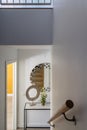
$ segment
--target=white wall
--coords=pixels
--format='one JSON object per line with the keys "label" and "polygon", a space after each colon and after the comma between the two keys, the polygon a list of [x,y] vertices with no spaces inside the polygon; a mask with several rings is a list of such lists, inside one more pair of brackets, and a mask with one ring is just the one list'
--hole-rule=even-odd
{"label": "white wall", "polygon": [[58,119],[57,119],[55,123],[56,127],[55,126],[54,130],[82,130],[82,129],[86,130],[87,128],[87,100],[86,102],[87,96],[87,42],[87,1],[85,0],[55,0],[54,3],[54,37],[53,56],[53,62],[52,60],[53,66],[53,73],[52,97],[52,114],[54,114],[56,110],[58,110],[67,99],[72,99],[75,105],[73,109],[69,112],[67,114],[70,118],[74,115],[75,115],[77,120],[77,124],[78,125],[74,126],[74,123],[66,121],[62,116]]}
{"label": "white wall", "polygon": [[[28,49],[30,50],[26,49],[28,50],[18,50],[18,127],[23,127],[23,115],[24,117],[23,113],[24,107],[25,102],[29,102],[29,99],[28,101],[25,95],[26,93],[26,89],[31,85],[30,80],[30,74],[33,68],[37,65],[41,63],[47,63],[45,62],[51,63],[51,50],[47,49],[30,49],[32,50]],[[49,101],[49,98],[48,99]]]}
{"label": "white wall", "polygon": [[6,91],[5,86],[5,61],[13,61],[17,59],[17,53],[16,49],[13,49],[13,47],[0,46],[0,130],[5,130],[6,126],[5,127],[6,119],[6,114],[5,116],[6,112],[6,107],[5,104],[6,106],[5,102],[6,104],[5,91]]}

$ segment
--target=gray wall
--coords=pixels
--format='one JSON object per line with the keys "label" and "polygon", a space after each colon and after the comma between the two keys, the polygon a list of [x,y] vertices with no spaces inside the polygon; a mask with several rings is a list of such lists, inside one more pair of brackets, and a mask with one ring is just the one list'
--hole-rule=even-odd
{"label": "gray wall", "polygon": [[47,45],[52,44],[52,35],[53,17],[53,10],[51,9],[0,9],[0,45],[2,44],[9,45],[7,44],[12,45],[10,44],[21,45],[23,44],[28,45],[38,45],[42,44]]}
{"label": "gray wall", "polygon": [[62,116],[56,120],[55,124],[56,124],[55,128],[52,129],[57,130],[82,130],[82,129],[86,130],[87,128],[87,79],[87,1],[83,0],[55,0],[54,5],[54,32],[53,59],[53,69],[52,75],[53,79],[52,90],[52,114],[54,114],[62,105],[68,99],[69,99],[73,100],[74,104],[75,104],[73,109],[66,113],[67,116],[71,118],[74,114],[75,115],[77,120],[77,124],[78,125],[74,126],[74,123],[66,121]]}
{"label": "gray wall", "polygon": [[[5,107],[5,62],[1,57],[0,59],[0,74],[1,72],[0,79],[0,105],[1,103],[0,108],[0,129],[5,130],[6,126],[5,124],[6,124],[5,120],[6,122],[5,117],[6,119],[5,110],[6,112]],[[1,53],[0,52],[0,54],[1,54]]]}
{"label": "gray wall", "polygon": [[11,62],[17,60],[17,50],[14,48],[5,46],[4,48],[4,46],[0,46],[0,130],[6,130],[6,96],[5,98],[6,92],[6,78],[5,80],[6,76],[6,69],[5,66],[6,68],[6,63],[10,61]]}

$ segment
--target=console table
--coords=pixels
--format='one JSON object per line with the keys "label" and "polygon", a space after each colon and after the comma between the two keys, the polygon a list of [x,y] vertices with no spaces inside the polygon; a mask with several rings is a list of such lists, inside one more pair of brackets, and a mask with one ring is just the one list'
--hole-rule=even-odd
{"label": "console table", "polygon": [[39,103],[35,104],[37,105],[32,106],[31,107],[29,103],[25,103],[24,110],[24,130],[26,130],[28,128],[37,128],[35,127],[40,128],[38,127],[42,128],[40,127],[44,128],[48,128],[51,126],[46,122],[49,120],[50,116],[50,104],[48,103],[44,106],[43,106]]}

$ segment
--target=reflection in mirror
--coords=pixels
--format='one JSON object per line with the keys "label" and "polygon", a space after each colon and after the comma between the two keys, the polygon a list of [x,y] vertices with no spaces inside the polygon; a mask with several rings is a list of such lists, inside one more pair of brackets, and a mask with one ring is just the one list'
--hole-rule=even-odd
{"label": "reflection in mirror", "polygon": [[36,97],[37,93],[37,90],[34,88],[32,88],[29,92],[30,97],[32,98]]}
{"label": "reflection in mirror", "polygon": [[39,97],[41,89],[44,87],[46,90],[47,91],[49,92],[50,90],[50,63],[41,63],[43,64],[36,65],[32,70],[31,74],[30,75],[30,79],[32,86],[29,87],[26,91],[26,96],[29,101],[33,101],[37,99]]}

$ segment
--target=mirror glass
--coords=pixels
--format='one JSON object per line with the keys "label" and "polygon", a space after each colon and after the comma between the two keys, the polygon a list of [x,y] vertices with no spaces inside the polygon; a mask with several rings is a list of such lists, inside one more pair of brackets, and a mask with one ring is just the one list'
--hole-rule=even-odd
{"label": "mirror glass", "polygon": [[32,88],[29,92],[30,97],[33,98],[37,95],[37,90],[34,88]]}

